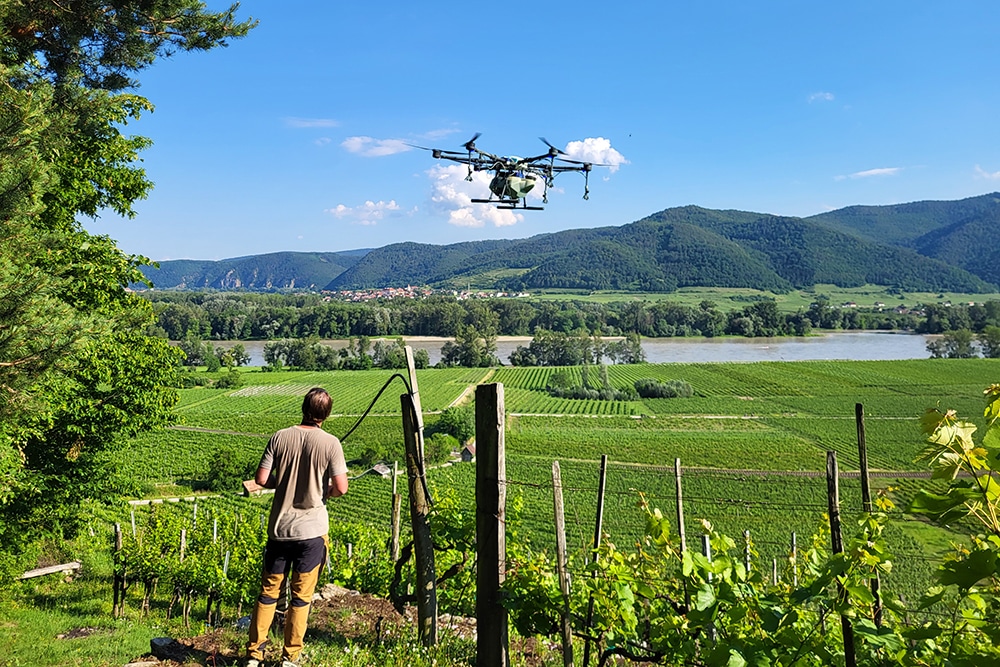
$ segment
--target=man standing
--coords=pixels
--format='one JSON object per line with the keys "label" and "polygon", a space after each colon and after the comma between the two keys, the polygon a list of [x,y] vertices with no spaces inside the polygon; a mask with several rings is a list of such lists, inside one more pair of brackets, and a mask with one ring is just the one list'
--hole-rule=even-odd
{"label": "man standing", "polygon": [[268,525],[268,539],[264,556],[261,593],[254,609],[247,647],[248,667],[258,667],[263,659],[262,645],[266,642],[284,579],[290,574],[291,601],[284,623],[283,667],[294,667],[302,649],[311,599],[328,549],[329,520],[325,502],[327,498],[343,496],[348,490],[347,466],[340,441],[320,428],[331,412],[332,400],[323,388],[312,388],[303,399],[301,424],[278,431],[271,438],[265,450],[255,477],[258,486],[275,489]]}

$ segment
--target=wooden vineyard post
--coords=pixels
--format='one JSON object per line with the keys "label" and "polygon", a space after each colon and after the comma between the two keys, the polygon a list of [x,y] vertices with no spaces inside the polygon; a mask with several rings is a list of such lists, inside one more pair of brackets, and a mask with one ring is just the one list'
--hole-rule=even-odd
{"label": "wooden vineyard post", "polygon": [[[678,535],[682,554],[687,550],[683,503],[681,463],[680,458],[675,458],[674,466],[675,486],[676,508],[676,515]],[[685,610],[690,609],[690,592],[686,581],[684,582]]]}
{"label": "wooden vineyard post", "polygon": [[[712,562],[712,552],[710,540],[710,536],[706,534],[701,536],[702,555],[706,558],[708,562]],[[714,623],[710,623],[708,627],[709,640],[714,643],[717,639],[717,631]],[[708,571],[707,576],[707,582],[710,584],[713,580],[712,573]]]}
{"label": "wooden vineyard post", "polygon": [[394,493],[392,499],[392,520],[390,546],[390,555],[392,563],[395,564],[400,555],[400,531],[401,509],[401,494]]}
{"label": "wooden vineyard post", "polygon": [[749,575],[751,568],[751,539],[749,530],[744,530],[744,566],[747,573]]}
{"label": "wooden vineyard post", "polygon": [[498,383],[477,385],[475,399],[476,446],[476,526],[477,576],[476,611],[477,621],[477,667],[505,667],[509,664],[508,629],[508,616],[500,600],[500,588],[506,578],[506,533],[505,401],[503,384]]}
{"label": "wooden vineyard post", "polygon": [[397,491],[398,468],[398,461],[394,461],[392,475],[392,491],[391,524],[390,555],[393,566],[399,558],[400,543],[401,495]]}
{"label": "wooden vineyard post", "polygon": [[416,434],[421,467],[423,469],[424,455],[424,426],[421,403],[418,386],[416,372],[414,356],[412,347],[407,345],[404,350],[407,366],[410,395],[413,405],[414,412],[416,416]]}
{"label": "wooden vineyard post", "polygon": [[[826,468],[828,492],[828,509],[831,532],[831,544],[832,554],[843,554],[843,546],[840,516],[839,485],[839,475],[837,462],[836,451],[827,451],[827,468]],[[846,667],[857,667],[853,629],[850,619],[845,615],[841,615],[841,621]],[[838,582],[838,598],[846,595],[843,585]]]}
{"label": "wooden vineyard post", "polygon": [[[604,502],[605,498],[608,456],[604,454],[601,459],[595,526],[595,531],[593,547],[593,554],[594,564],[598,559],[599,548],[601,544]],[[594,601],[591,595],[589,600],[586,621],[586,635],[584,646],[583,667],[589,667],[591,639],[590,634],[593,621],[594,607]],[[592,576],[597,576],[595,571]]]}
{"label": "wooden vineyard post", "polygon": [[[857,402],[855,407],[859,457],[859,461],[863,507],[864,511],[869,514],[873,511],[870,488],[864,418],[863,404]],[[877,571],[870,583],[874,599],[873,608],[873,621],[877,627],[881,627],[883,618],[883,609],[880,590],[880,579]]]}
{"label": "wooden vineyard post", "polygon": [[113,588],[113,608],[112,613],[114,618],[120,618],[124,611],[125,587],[125,565],[122,554],[123,546],[122,530],[119,523],[114,523],[115,552],[113,558],[114,567]]}
{"label": "wooden vineyard post", "polygon": [[797,548],[797,536],[795,531],[791,531],[791,556],[792,578],[792,586],[798,588]]}
{"label": "wooden vineyard post", "polygon": [[437,607],[435,562],[432,538],[428,521],[430,510],[430,500],[426,490],[426,483],[422,453],[418,443],[418,422],[412,397],[408,394],[401,394],[401,404],[409,490],[411,526],[413,538],[417,589],[416,594],[418,621],[418,638],[425,647],[437,644]]}
{"label": "wooden vineyard post", "polygon": [[426,485],[424,453],[423,422],[413,351],[411,346],[404,346],[409,382],[409,393],[401,395],[402,412],[412,531],[417,585],[418,636],[423,646],[432,646],[437,644],[437,622],[438,616],[436,590],[436,575],[433,542],[428,521],[431,500]]}
{"label": "wooden vineyard post", "polygon": [[676,504],[676,515],[678,530],[678,534],[682,552],[687,550],[686,541],[686,536],[684,520],[683,501],[681,475],[681,465],[680,458],[675,458],[674,468],[675,480]]}
{"label": "wooden vineyard post", "polygon": [[563,661],[565,667],[573,667],[573,655],[572,632],[569,607],[570,585],[569,575],[567,571],[567,552],[564,509],[560,466],[558,461],[554,461],[552,467],[554,512],[556,535],[557,569],[560,589],[564,599],[561,614]]}

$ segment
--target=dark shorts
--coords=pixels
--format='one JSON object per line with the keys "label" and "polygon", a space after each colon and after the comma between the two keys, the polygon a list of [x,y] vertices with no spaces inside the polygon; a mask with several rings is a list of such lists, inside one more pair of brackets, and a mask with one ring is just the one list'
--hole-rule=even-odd
{"label": "dark shorts", "polygon": [[297,541],[282,541],[268,540],[264,556],[264,572],[268,574],[276,574],[281,573],[287,576],[290,570],[300,574],[308,573],[316,568],[326,560],[326,543],[323,537],[317,537],[312,539]]}

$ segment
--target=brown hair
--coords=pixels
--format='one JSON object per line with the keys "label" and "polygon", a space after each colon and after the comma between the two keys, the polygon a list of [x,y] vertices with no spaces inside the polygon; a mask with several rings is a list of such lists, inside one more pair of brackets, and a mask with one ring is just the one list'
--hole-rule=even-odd
{"label": "brown hair", "polygon": [[302,406],[303,422],[322,422],[328,418],[332,409],[332,400],[328,393],[323,389],[318,386],[309,390],[304,398]]}

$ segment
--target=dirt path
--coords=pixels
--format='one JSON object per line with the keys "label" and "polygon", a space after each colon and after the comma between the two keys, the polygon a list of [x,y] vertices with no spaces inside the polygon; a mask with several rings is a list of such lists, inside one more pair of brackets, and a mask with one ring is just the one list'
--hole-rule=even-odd
{"label": "dirt path", "polygon": [[497,369],[490,368],[484,376],[484,377],[474,383],[470,383],[461,394],[448,405],[449,408],[461,405],[467,401],[469,397],[474,391],[477,385],[486,383],[495,373]]}

